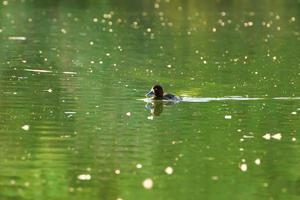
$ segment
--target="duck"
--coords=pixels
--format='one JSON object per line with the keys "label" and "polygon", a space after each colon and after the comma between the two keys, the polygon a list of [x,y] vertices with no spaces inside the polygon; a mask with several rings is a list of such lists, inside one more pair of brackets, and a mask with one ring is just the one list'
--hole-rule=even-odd
{"label": "duck", "polygon": [[181,97],[168,93],[164,93],[163,88],[161,85],[154,85],[151,89],[146,95],[146,97],[151,98],[154,100],[159,100],[176,101],[181,101],[182,99]]}

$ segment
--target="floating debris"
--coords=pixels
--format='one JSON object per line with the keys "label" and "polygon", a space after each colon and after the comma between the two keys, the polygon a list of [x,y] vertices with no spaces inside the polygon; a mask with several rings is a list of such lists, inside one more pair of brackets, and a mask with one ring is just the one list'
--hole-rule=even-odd
{"label": "floating debris", "polygon": [[250,139],[255,137],[252,135],[243,135],[243,138],[250,138]]}
{"label": "floating debris", "polygon": [[28,125],[23,125],[21,128],[26,131],[28,131],[30,128],[30,126]]}
{"label": "floating debris", "polygon": [[269,185],[269,184],[265,182],[264,184],[263,182],[263,187],[268,187]]}
{"label": "floating debris", "polygon": [[144,180],[143,183],[143,187],[146,189],[152,189],[154,183],[153,182],[151,178],[148,178]]}
{"label": "floating debris", "polygon": [[169,175],[171,175],[173,172],[173,168],[169,166],[165,168],[165,173]]}
{"label": "floating debris", "polygon": [[277,140],[281,140],[282,136],[280,133],[278,133],[273,135],[272,134],[272,138]]}
{"label": "floating debris", "polygon": [[258,158],[257,159],[256,158],[254,162],[256,165],[260,165],[261,164],[261,160]]}
{"label": "floating debris", "polygon": [[273,135],[269,133],[266,134],[262,137],[267,140],[270,140],[272,137],[272,139],[281,140],[282,137],[281,133],[273,134]]}
{"label": "floating debris", "polygon": [[79,174],[77,178],[80,180],[90,180],[91,179],[91,175],[89,174],[81,174],[80,176]]}
{"label": "floating debris", "polygon": [[11,40],[19,40],[23,41],[26,40],[26,37],[22,36],[9,36],[8,39]]}
{"label": "floating debris", "polygon": [[49,70],[35,69],[24,69],[24,71],[36,72],[41,73],[50,73],[53,72]]}
{"label": "floating debris", "polygon": [[266,134],[262,137],[267,140],[270,140],[271,138],[271,134],[269,133]]}
{"label": "floating debris", "polygon": [[60,138],[70,138],[72,136],[68,135],[64,135],[60,136]]}
{"label": "floating debris", "polygon": [[296,21],[296,18],[295,17],[291,17],[289,20],[290,24],[291,23]]}
{"label": "floating debris", "polygon": [[51,93],[54,91],[50,88],[47,90],[43,90],[50,93]]}
{"label": "floating debris", "polygon": [[63,113],[68,114],[76,114],[76,112],[74,111],[66,111]]}
{"label": "floating debris", "polygon": [[140,163],[136,164],[136,168],[139,169],[143,168],[142,167],[142,164],[138,164]]}
{"label": "floating debris", "polygon": [[227,119],[232,119],[232,116],[230,115],[225,115],[224,118]]}
{"label": "floating debris", "polygon": [[247,171],[247,164],[245,163],[241,163],[243,164],[239,164],[241,165],[239,166],[242,172],[243,170],[243,172]]}
{"label": "floating debris", "polygon": [[152,120],[153,120],[154,117],[152,116],[148,116],[147,119]]}
{"label": "floating debris", "polygon": [[76,75],[78,73],[74,72],[63,72],[63,74],[67,74]]}
{"label": "floating debris", "polygon": [[16,183],[16,181],[12,179],[11,181],[10,179],[10,184],[13,185],[17,184]]}

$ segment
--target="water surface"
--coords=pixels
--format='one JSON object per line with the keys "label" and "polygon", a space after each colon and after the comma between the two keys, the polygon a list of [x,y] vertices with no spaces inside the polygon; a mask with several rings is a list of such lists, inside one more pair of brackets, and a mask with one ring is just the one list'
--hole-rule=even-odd
{"label": "water surface", "polygon": [[[299,88],[300,74],[300,16],[298,0],[253,1],[179,1],[175,0],[149,1],[54,1],[14,0],[1,2],[0,13],[0,95],[0,199],[110,199],[114,200],[149,199],[299,199],[299,168],[300,92]],[[186,101],[174,104],[159,102],[154,103],[141,101],[148,90],[156,83],[162,84],[166,91],[185,97]],[[144,187],[142,182],[147,179],[154,184],[150,189]]]}

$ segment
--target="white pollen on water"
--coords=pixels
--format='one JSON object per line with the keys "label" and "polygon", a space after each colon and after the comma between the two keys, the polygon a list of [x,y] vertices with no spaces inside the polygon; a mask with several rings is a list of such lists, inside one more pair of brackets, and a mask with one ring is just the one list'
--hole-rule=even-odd
{"label": "white pollen on water", "polygon": [[240,166],[241,171],[245,172],[246,170],[247,172],[247,168],[248,168],[246,163],[242,163]]}
{"label": "white pollen on water", "polygon": [[63,72],[63,74],[69,74],[74,75],[78,73],[74,72],[71,72],[65,71],[67,72]]}
{"label": "white pollen on water", "polygon": [[272,138],[277,140],[281,140],[282,136],[281,133],[277,133],[277,134],[272,135]]}
{"label": "white pollen on water", "polygon": [[227,119],[232,119],[232,116],[230,115],[225,115],[224,118]]}
{"label": "white pollen on water", "polygon": [[261,160],[258,158],[257,159],[256,158],[254,162],[256,165],[260,165],[261,164]]}
{"label": "white pollen on water", "polygon": [[80,180],[90,180],[91,179],[91,175],[89,174],[81,174],[76,177]]}
{"label": "white pollen on water", "polygon": [[28,125],[23,125],[21,128],[26,131],[28,131],[30,128],[30,126]]}
{"label": "white pollen on water", "polygon": [[144,180],[143,183],[142,182],[144,188],[147,189],[152,189],[152,188],[154,184],[152,179],[150,178],[148,178]]}
{"label": "white pollen on water", "polygon": [[165,168],[165,173],[169,175],[171,175],[173,172],[173,168],[169,166]]}
{"label": "white pollen on water", "polygon": [[266,134],[262,137],[267,140],[270,140],[271,138],[271,134],[269,133]]}
{"label": "white pollen on water", "polygon": [[26,37],[22,36],[9,36],[8,39],[11,40],[22,40],[20,41],[26,40]]}
{"label": "white pollen on water", "polygon": [[147,119],[152,120],[153,120],[154,117],[152,116],[148,116]]}
{"label": "white pollen on water", "polygon": [[282,134],[280,133],[273,134],[269,133],[267,133],[262,137],[267,140],[273,139],[277,140],[281,140],[282,136]]}

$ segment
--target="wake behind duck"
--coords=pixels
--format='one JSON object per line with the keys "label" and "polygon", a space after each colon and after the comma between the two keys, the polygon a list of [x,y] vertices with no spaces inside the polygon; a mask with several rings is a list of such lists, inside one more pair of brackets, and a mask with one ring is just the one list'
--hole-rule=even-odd
{"label": "wake behind duck", "polygon": [[145,96],[149,98],[141,99],[142,100],[148,103],[158,100],[165,102],[174,103],[182,102],[201,103],[216,101],[246,101],[267,100],[300,100],[300,97],[282,97],[264,98],[260,98],[252,97],[254,98],[249,97],[235,96],[215,97],[182,97],[178,96],[168,93],[164,93],[162,86],[158,85],[154,85],[151,89]]}

